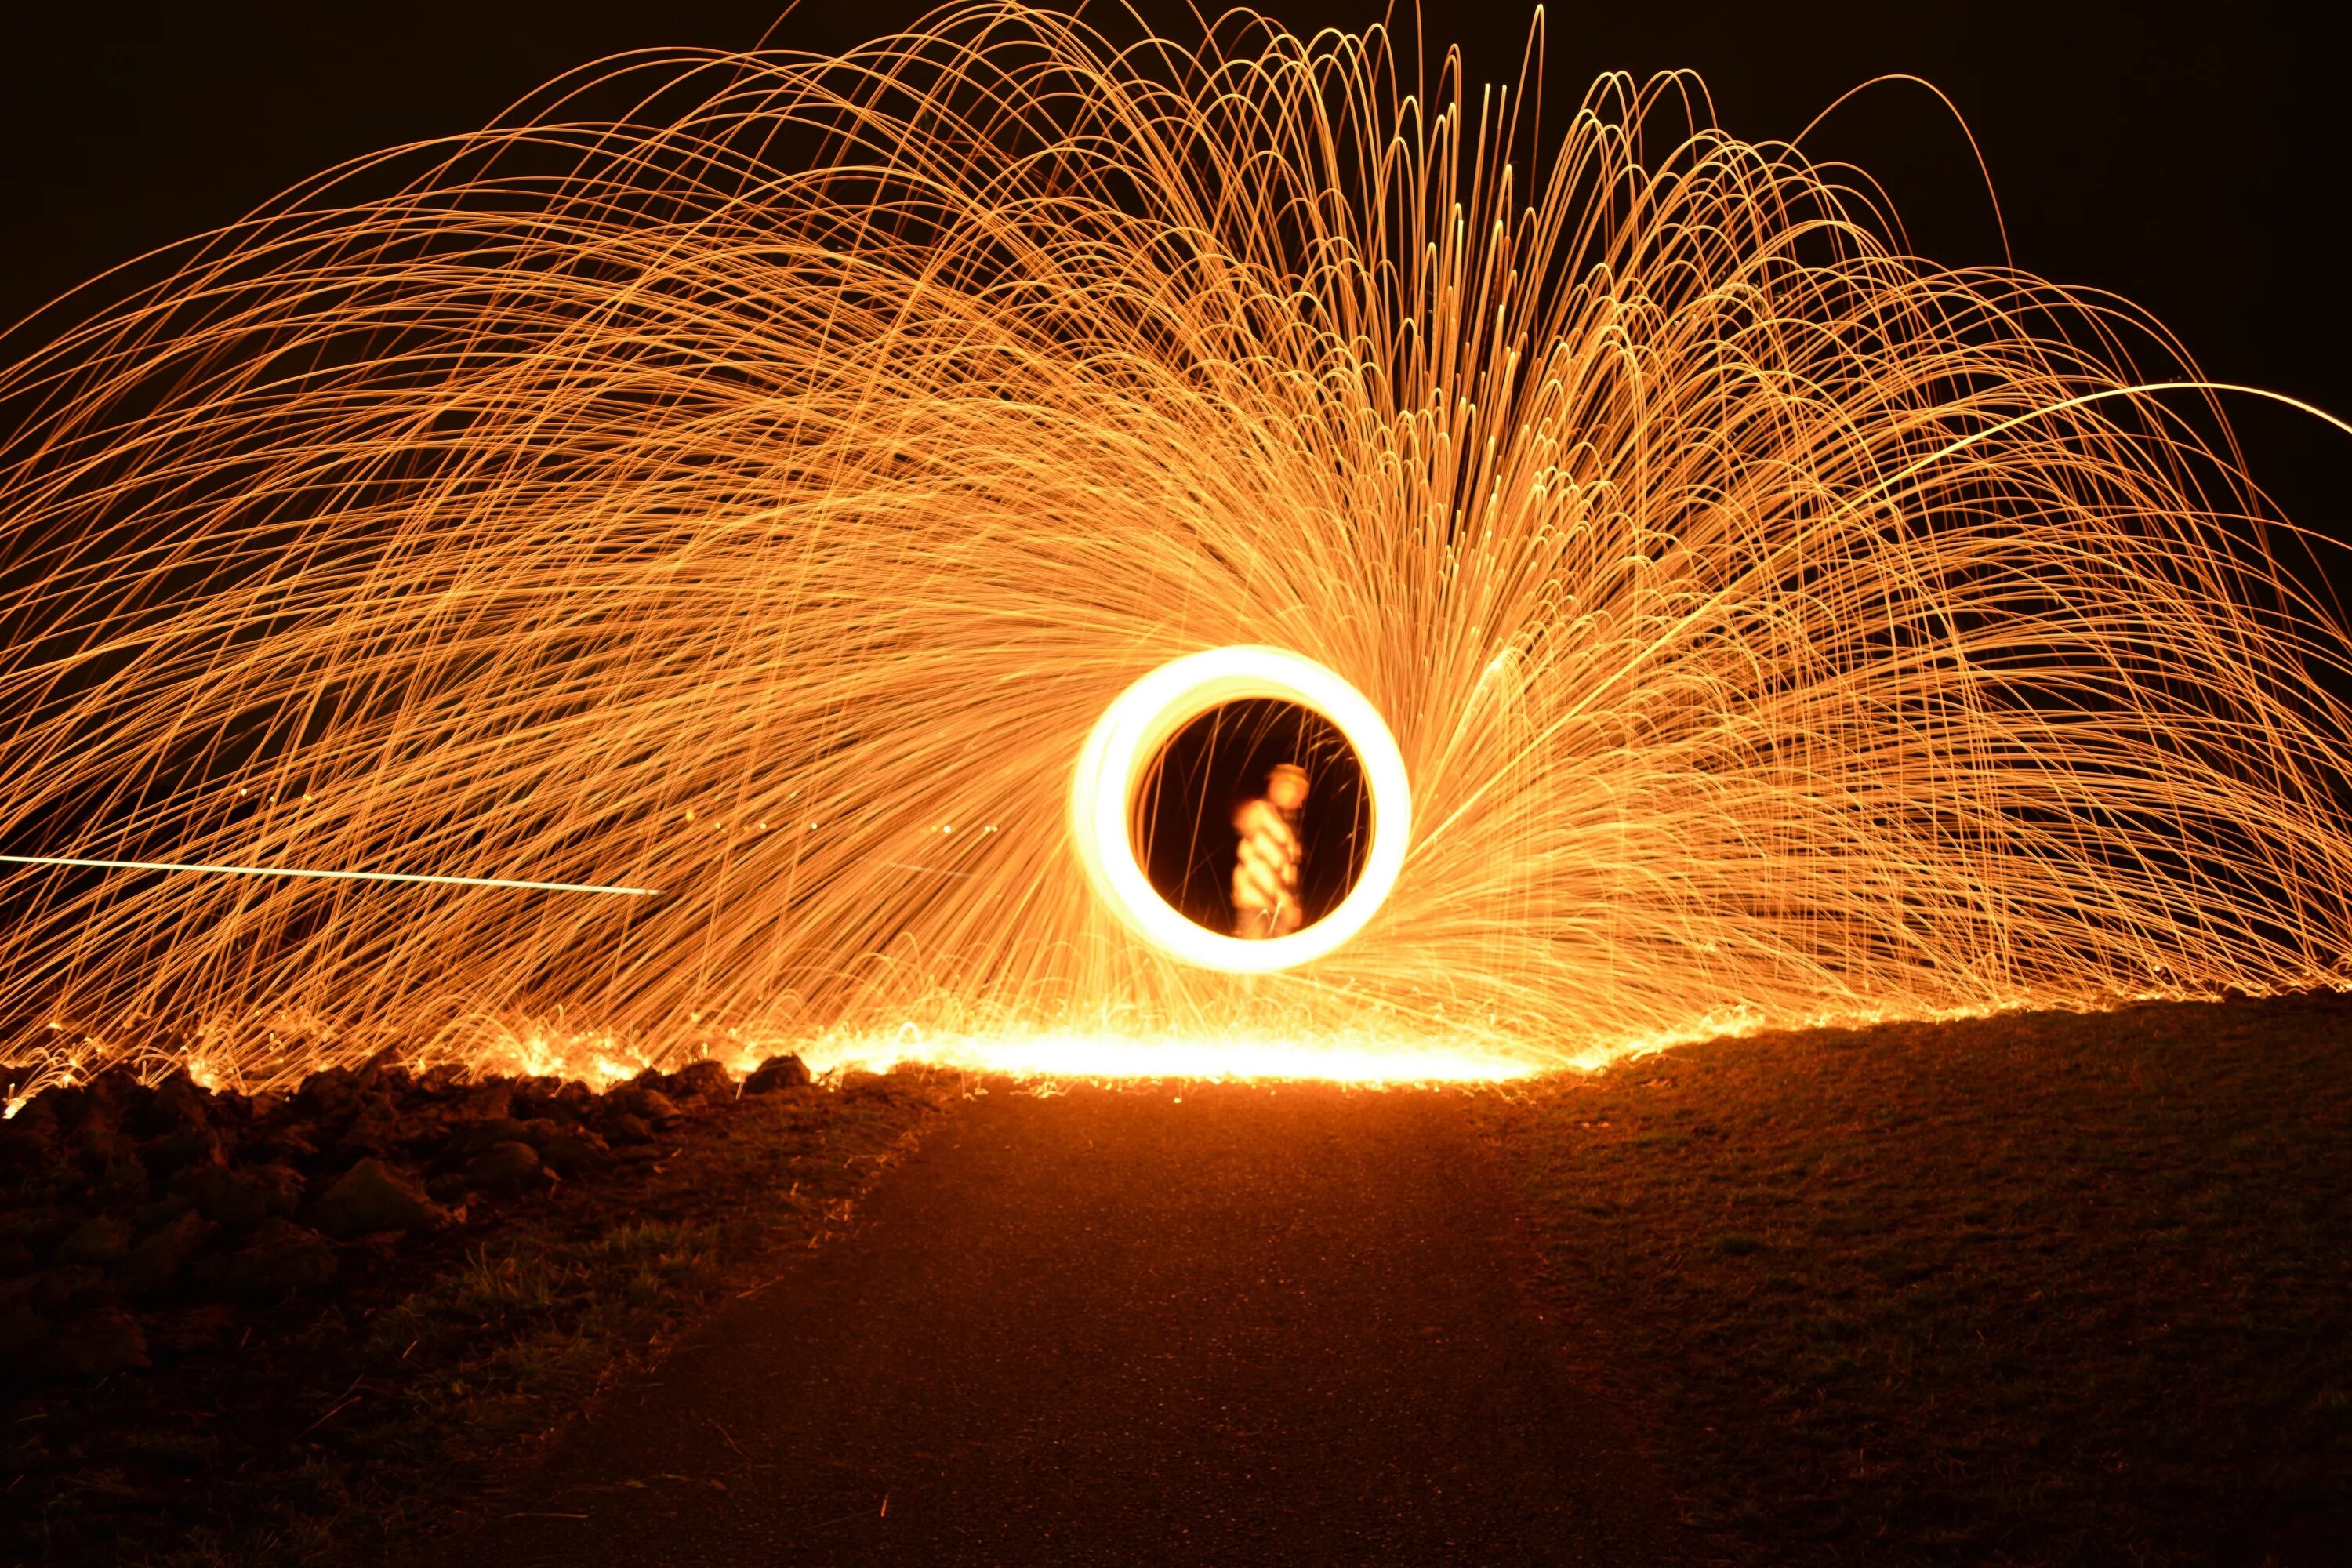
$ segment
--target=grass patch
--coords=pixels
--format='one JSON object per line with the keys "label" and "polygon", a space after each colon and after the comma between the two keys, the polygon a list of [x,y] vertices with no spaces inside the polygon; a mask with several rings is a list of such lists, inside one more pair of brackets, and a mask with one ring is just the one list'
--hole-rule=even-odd
{"label": "grass patch", "polygon": [[2352,1006],[2331,996],[1784,1035],[1698,1046],[1490,1100],[1483,1113],[1527,1193],[1548,1267],[1547,1292],[1574,1330],[1570,1352],[1625,1406],[1697,1526],[1740,1561],[1778,1563],[2340,1563],[2352,1551]]}

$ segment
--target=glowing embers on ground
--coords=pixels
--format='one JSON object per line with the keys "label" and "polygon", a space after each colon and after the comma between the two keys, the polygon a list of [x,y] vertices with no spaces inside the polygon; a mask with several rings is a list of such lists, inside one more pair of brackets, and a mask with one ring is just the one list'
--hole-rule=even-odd
{"label": "glowing embers on ground", "polygon": [[1029,1079],[1108,1081],[1137,1079],[1317,1081],[1367,1085],[1501,1082],[1528,1077],[1554,1067],[1470,1040],[1382,1040],[1369,1037],[1264,1034],[1134,1037],[1081,1031],[956,1037],[908,1029],[891,1035],[822,1042],[803,1048],[804,1058],[819,1073],[846,1068],[877,1072],[907,1062]]}

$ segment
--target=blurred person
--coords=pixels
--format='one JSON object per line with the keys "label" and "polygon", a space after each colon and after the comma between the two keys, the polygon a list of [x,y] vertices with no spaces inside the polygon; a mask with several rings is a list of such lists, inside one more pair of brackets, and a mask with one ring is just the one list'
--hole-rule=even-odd
{"label": "blurred person", "polygon": [[1292,933],[1303,924],[1303,910],[1299,902],[1299,868],[1303,849],[1297,829],[1297,817],[1308,794],[1308,777],[1303,767],[1286,762],[1269,770],[1264,796],[1247,801],[1235,810],[1233,820],[1241,840],[1231,888],[1237,938],[1267,939]]}

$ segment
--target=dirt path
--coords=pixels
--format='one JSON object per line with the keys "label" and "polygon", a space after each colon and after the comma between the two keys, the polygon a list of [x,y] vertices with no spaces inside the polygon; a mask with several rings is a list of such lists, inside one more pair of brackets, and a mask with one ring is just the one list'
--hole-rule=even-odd
{"label": "dirt path", "polygon": [[1563,1375],[1558,1344],[1517,1286],[1528,1263],[1507,1199],[1454,1094],[1197,1088],[1187,1093],[1077,1091],[1046,1100],[1000,1090],[962,1111],[874,1194],[856,1235],[812,1255],[777,1285],[719,1313],[651,1384],[624,1392],[451,1552],[453,1565],[855,1563],[1590,1563],[1617,1568],[1684,1560],[1654,1477]]}

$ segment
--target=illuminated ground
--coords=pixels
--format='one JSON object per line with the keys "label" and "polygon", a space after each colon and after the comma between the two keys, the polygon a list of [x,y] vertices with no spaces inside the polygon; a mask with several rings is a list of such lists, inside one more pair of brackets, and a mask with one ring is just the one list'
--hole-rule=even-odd
{"label": "illuminated ground", "polygon": [[[550,1084],[309,1088],[275,1110],[223,1097],[210,1122],[240,1169],[291,1159],[315,1201],[368,1142],[467,1217],[413,1234],[338,1238],[331,1284],[247,1301],[205,1271],[248,1243],[234,1227],[162,1289],[79,1255],[87,1212],[158,1236],[186,1218],[129,1176],[180,1157],[153,1097],[47,1096],[1,1129],[0,1341],[1,1558],[306,1568],[433,1561],[444,1536],[457,1563],[903,1561],[1694,1562],[1815,1568],[1954,1563],[2338,1565],[2352,1551],[2352,1002],[2316,996],[1726,1039],[1507,1086],[1368,1089],[1285,1082],[1054,1088],[925,1068],[735,1099],[722,1074],[660,1080],[695,1110],[659,1116],[641,1084],[578,1109],[614,1145],[555,1189],[487,1198],[452,1141]],[[109,1310],[145,1324],[148,1357],[76,1372],[65,1363]],[[507,1135],[564,1136],[535,1109]]]}
{"label": "illuminated ground", "polygon": [[510,1568],[596,1557],[632,1563],[1429,1563],[1634,1564],[1690,1560],[1674,1545],[1658,1487],[1601,1408],[1566,1380],[1556,1336],[1519,1289],[1528,1268],[1500,1173],[1475,1137],[1468,1092],[1243,1087],[1019,1095],[1002,1087],[961,1112],[876,1192],[863,1230],[712,1320],[656,1383],[623,1395],[490,1512],[507,1515],[462,1544],[453,1562]]}
{"label": "illuminated ground", "polygon": [[[895,1032],[815,1042],[784,1041],[776,1047],[798,1051],[819,1072],[845,1068],[880,1073],[905,1065],[1054,1082],[1214,1081],[1312,1082],[1367,1086],[1496,1084],[1524,1079],[1558,1065],[1529,1053],[1517,1054],[1468,1038],[1412,1037],[1381,1040],[1360,1034],[1319,1035],[1278,1033],[1138,1037],[1079,1031],[968,1036],[922,1033],[910,1026]],[[761,1053],[754,1048],[742,1057],[746,1067]]]}

